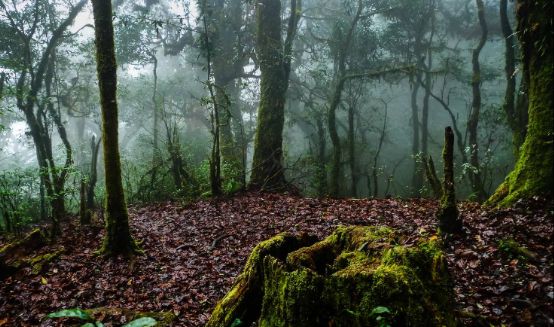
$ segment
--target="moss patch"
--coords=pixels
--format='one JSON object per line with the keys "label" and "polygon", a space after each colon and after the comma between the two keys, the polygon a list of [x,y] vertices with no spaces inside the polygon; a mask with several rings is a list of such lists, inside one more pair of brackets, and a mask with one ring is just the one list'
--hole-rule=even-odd
{"label": "moss patch", "polygon": [[[453,291],[440,242],[436,237],[426,238],[413,245],[403,245],[403,241],[392,229],[380,227],[339,227],[332,235],[317,243],[306,242],[308,246],[302,248],[299,241],[290,247],[276,246],[280,249],[276,255],[260,250],[283,242],[282,236],[263,242],[253,251],[244,271],[233,288],[217,306],[207,326],[230,326],[237,318],[248,323],[258,319],[258,326],[373,326],[375,317],[370,314],[374,308],[383,306],[391,309],[393,325],[432,326],[455,326],[453,311]],[[240,297],[244,288],[238,287],[245,280],[245,274],[249,274],[255,283],[250,284],[250,293],[255,287],[256,297],[245,302],[250,304],[248,314],[237,315],[237,311],[226,311],[229,315],[222,318],[221,311],[228,299]],[[243,320],[245,316],[249,317],[248,321]]]}

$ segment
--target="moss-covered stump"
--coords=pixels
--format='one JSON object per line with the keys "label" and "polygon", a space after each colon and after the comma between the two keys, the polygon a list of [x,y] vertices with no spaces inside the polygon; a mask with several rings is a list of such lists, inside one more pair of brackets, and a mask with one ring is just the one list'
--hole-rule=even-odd
{"label": "moss-covered stump", "polygon": [[261,285],[263,284],[263,259],[268,256],[280,259],[285,260],[288,253],[300,248],[314,243],[316,239],[307,235],[297,236],[284,233],[276,236],[257,245],[253,250],[242,273],[237,278],[232,288],[216,306],[206,327],[230,326],[247,325],[258,318],[261,307],[263,296]]}
{"label": "moss-covered stump", "polygon": [[[383,227],[339,227],[332,235],[319,242],[310,244],[309,239],[304,237],[304,242],[289,235],[280,235],[257,246],[249,259],[246,267],[231,290],[216,307],[207,326],[247,326],[256,319],[259,326],[312,326],[375,326],[377,316],[371,313],[378,307],[386,307],[391,312],[388,318],[391,325],[426,326],[455,326],[453,307],[453,291],[443,254],[437,237],[420,240],[417,244],[409,245],[391,229]],[[241,309],[237,310],[228,303],[241,303]],[[284,246],[284,239],[297,240]],[[278,251],[264,251],[268,246]],[[247,275],[251,283],[244,283]]]}

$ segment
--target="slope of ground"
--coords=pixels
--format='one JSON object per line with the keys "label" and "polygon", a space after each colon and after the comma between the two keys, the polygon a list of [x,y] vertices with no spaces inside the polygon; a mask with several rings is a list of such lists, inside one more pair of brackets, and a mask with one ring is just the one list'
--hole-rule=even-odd
{"label": "slope of ground", "polygon": [[[339,224],[380,225],[391,226],[410,236],[409,241],[417,241],[418,237],[435,233],[436,226],[433,216],[437,206],[435,201],[386,199],[372,200],[345,200],[300,198],[286,195],[248,193],[216,201],[200,201],[184,207],[174,202],[130,208],[133,235],[141,241],[146,254],[127,263],[124,259],[108,260],[94,255],[104,231],[98,226],[81,228],[72,223],[67,226],[60,242],[66,252],[39,275],[32,275],[28,268],[2,282],[0,286],[0,326],[51,326],[57,322],[43,318],[46,314],[64,308],[120,307],[141,311],[171,311],[177,315],[176,326],[204,326],[216,301],[226,293],[256,243],[282,231],[311,233],[322,237],[328,234]],[[461,204],[461,212],[466,228],[467,235],[450,240],[447,247],[449,267],[454,277],[458,308],[465,324],[522,325],[553,325],[554,300],[552,241],[554,212],[538,200],[531,203],[521,203],[513,209],[489,212],[474,204]],[[521,245],[532,252],[521,253],[513,244]]]}

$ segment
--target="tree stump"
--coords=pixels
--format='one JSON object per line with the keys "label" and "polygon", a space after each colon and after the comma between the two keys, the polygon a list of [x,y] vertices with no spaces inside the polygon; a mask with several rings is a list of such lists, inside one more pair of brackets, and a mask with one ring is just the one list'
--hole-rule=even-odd
{"label": "tree stump", "polygon": [[443,190],[437,215],[440,231],[448,234],[461,233],[463,225],[462,221],[460,217],[456,202],[454,179],[453,154],[454,134],[450,126],[445,128],[445,143],[443,149],[444,179],[442,190]]}
{"label": "tree stump", "polygon": [[439,239],[435,236],[411,245],[404,244],[408,241],[399,236],[391,229],[384,227],[339,227],[331,236],[319,242],[305,236],[296,237],[288,234],[282,234],[261,243],[254,249],[243,272],[227,295],[217,304],[206,327],[248,326],[257,320],[258,326],[308,327],[319,326],[376,326],[375,308],[385,307],[390,311],[389,324],[394,325],[427,326],[455,326],[453,311],[453,291]]}

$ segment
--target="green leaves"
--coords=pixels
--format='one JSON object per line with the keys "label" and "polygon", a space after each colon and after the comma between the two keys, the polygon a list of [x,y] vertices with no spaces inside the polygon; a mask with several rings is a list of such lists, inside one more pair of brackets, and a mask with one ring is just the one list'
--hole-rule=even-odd
{"label": "green leaves", "polygon": [[375,320],[377,322],[377,326],[382,327],[390,327],[391,325],[389,324],[387,316],[389,316],[392,314],[389,308],[382,306],[378,306],[374,308],[370,314],[371,317],[376,317]]}
{"label": "green leaves", "polygon": [[[94,318],[90,316],[87,312],[77,308],[72,309],[67,309],[52,313],[48,314],[46,318],[77,318],[82,320],[89,321],[80,327],[104,327],[103,323],[99,321],[94,321]],[[152,327],[157,325],[157,321],[150,317],[143,317],[134,320],[122,326],[123,327]]]}
{"label": "green leaves", "polygon": [[375,315],[390,314],[391,312],[389,309],[389,308],[382,306],[378,306],[374,308],[370,314],[371,316]]}
{"label": "green leaves", "polygon": [[77,308],[73,309],[69,309],[63,310],[57,312],[51,313],[46,316],[49,318],[78,318],[84,320],[92,320],[92,318],[89,314],[82,310]]}
{"label": "green leaves", "polygon": [[238,318],[236,318],[233,322],[230,327],[238,327],[242,325],[242,321]]}
{"label": "green leaves", "polygon": [[142,318],[136,319],[124,325],[123,327],[147,327],[156,326],[157,324],[156,320],[150,317],[144,317]]}

